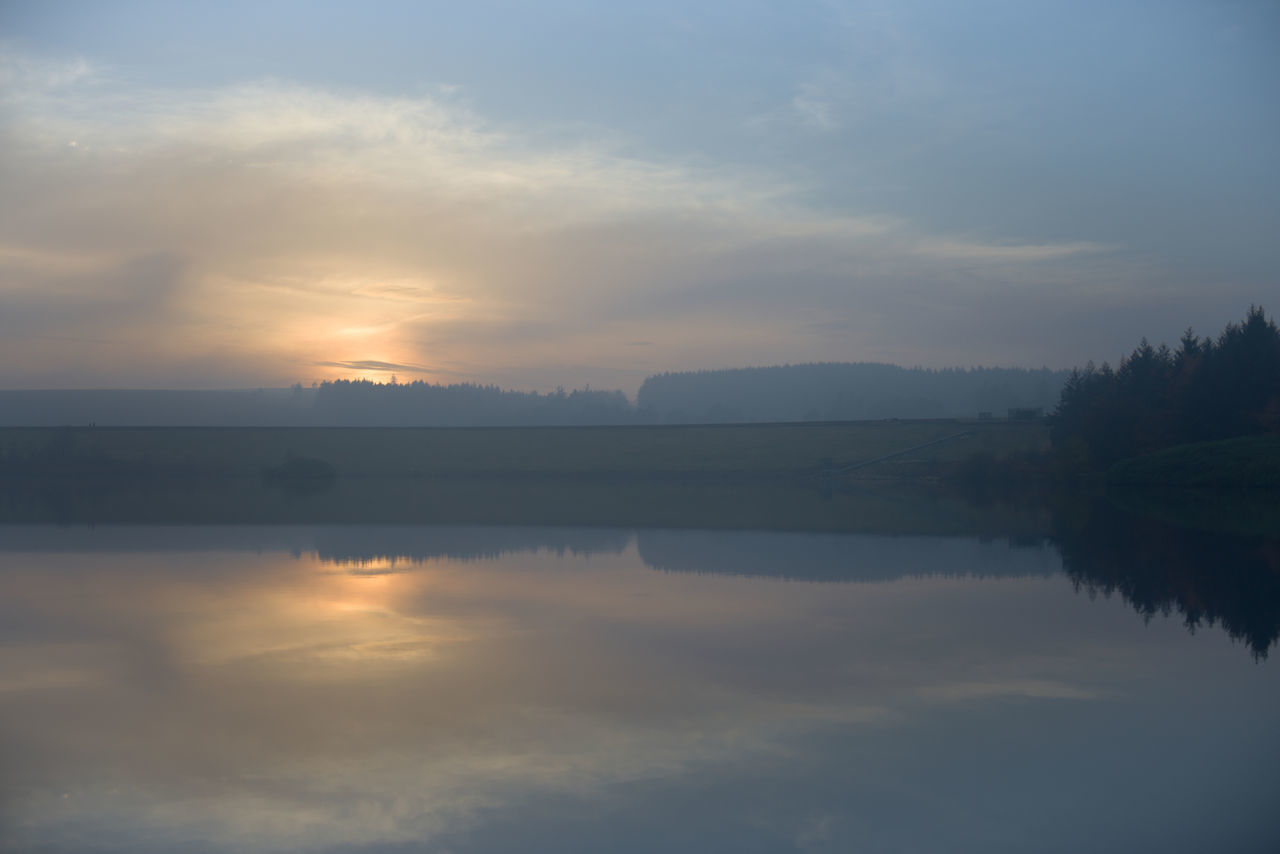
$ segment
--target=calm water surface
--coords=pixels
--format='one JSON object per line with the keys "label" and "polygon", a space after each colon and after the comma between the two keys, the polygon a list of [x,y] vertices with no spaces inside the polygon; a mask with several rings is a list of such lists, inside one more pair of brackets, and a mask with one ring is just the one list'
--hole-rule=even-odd
{"label": "calm water surface", "polygon": [[1054,546],[944,537],[605,529],[399,526],[69,527],[11,525],[0,531],[0,847],[14,851],[494,851],[1241,851],[1280,851],[1280,685],[1275,662],[1217,624],[1189,632],[1178,609],[1144,619],[1125,595],[1092,595]]}

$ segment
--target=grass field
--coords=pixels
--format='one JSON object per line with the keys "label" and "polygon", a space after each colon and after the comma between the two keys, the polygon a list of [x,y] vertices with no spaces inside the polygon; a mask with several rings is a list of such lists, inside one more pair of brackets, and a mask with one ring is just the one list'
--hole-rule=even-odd
{"label": "grass field", "polygon": [[977,453],[996,455],[1044,447],[1048,430],[1039,422],[915,420],[768,424],[620,427],[418,428],[0,428],[0,458],[13,473],[32,461],[44,461],[45,472],[72,474],[93,469],[221,476],[252,476],[295,457],[324,460],[342,477],[538,476],[731,476],[780,477],[817,474],[824,460],[837,467],[869,461],[960,433],[971,434],[856,471],[854,477],[897,478],[923,475]]}
{"label": "grass field", "polygon": [[348,478],[311,493],[280,490],[258,479],[221,479],[190,484],[177,478],[128,482],[57,480],[23,483],[0,489],[0,524],[151,525],[261,524],[529,525],[786,530],[916,535],[1039,538],[1049,533],[1049,512],[1044,506],[1026,502],[977,504],[931,485],[892,482],[858,483],[829,491],[813,480],[621,480],[544,478]]}
{"label": "grass field", "polygon": [[1108,483],[1120,486],[1132,485],[1174,487],[1280,487],[1280,435],[1255,435],[1219,441],[1179,445],[1117,463],[1108,474]]}

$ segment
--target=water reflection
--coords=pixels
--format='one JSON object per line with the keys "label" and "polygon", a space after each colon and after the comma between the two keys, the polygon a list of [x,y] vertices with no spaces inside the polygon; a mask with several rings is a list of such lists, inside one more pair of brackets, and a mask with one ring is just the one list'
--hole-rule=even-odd
{"label": "water reflection", "polygon": [[284,551],[339,565],[414,564],[441,560],[477,561],[525,552],[546,552],[561,556],[617,555],[633,547],[644,566],[664,571],[738,575],[818,581],[888,580],[913,575],[953,575],[984,577],[1051,574],[1061,570],[1061,562],[1047,541],[980,540],[962,537],[915,537],[758,531],[725,531],[570,527],[424,525],[171,526],[79,526],[11,525],[1,528],[0,551],[105,553],[171,551]]}
{"label": "water reflection", "polygon": [[1091,595],[1120,595],[1145,619],[1178,613],[1189,631],[1220,625],[1232,638],[1245,644],[1256,657],[1265,658],[1280,637],[1280,539],[1274,527],[1242,531],[1224,530],[1222,525],[1190,527],[1136,512],[1126,512],[1113,504],[1092,504],[1056,518],[1053,538],[1062,555],[1065,571],[1077,586]]}
{"label": "water reflection", "polygon": [[[1108,503],[1080,503],[1054,515],[1046,535],[987,539],[746,530],[727,536],[724,531],[590,527],[462,525],[111,525],[107,526],[15,524],[1,526],[0,551],[106,552],[204,551],[234,548],[257,552],[282,551],[358,568],[362,574],[382,574],[399,565],[441,560],[474,561],[531,551],[575,556],[618,555],[633,546],[645,566],[667,572],[717,574],[810,581],[885,581],[916,575],[985,577],[1046,576],[1064,570],[1078,589],[1091,595],[1120,595],[1145,619],[1177,613],[1189,630],[1219,626],[1261,659],[1280,641],[1280,543],[1269,517],[1257,519],[1245,530],[1232,530],[1223,523],[1257,516],[1260,505],[1254,500],[1240,511],[1197,528]],[[1203,504],[1179,509],[1204,523]]]}
{"label": "water reflection", "polygon": [[[1261,850],[1274,840],[1277,679],[1218,635],[1190,636],[1174,621],[1137,622],[1123,604],[1078,597],[1059,573],[1056,551],[969,539],[573,529],[442,527],[42,528],[4,528],[0,584],[0,799],[1,838],[14,850],[84,851],[393,850],[459,851],[848,850]],[[794,583],[821,577],[869,583]]]}

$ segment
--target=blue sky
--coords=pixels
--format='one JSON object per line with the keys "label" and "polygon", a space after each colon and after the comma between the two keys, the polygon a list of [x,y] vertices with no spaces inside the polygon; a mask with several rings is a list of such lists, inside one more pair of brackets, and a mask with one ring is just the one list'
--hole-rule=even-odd
{"label": "blue sky", "polygon": [[342,375],[327,363],[380,360],[432,381],[478,380],[529,389],[581,384],[632,389],[652,371],[821,360],[875,360],[934,366],[988,364],[1062,367],[1120,356],[1142,336],[1173,340],[1187,324],[1211,333],[1255,303],[1280,306],[1280,156],[1280,7],[1273,3],[414,3],[37,3],[0,5],[0,220],[0,386],[266,386]]}

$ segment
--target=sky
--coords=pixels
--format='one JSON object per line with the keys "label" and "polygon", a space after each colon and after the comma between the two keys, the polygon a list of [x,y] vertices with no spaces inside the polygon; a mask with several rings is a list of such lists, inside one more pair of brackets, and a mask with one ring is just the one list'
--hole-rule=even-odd
{"label": "sky", "polygon": [[378,2],[0,2],[0,388],[242,388],[356,378],[492,383],[525,390],[586,385],[634,392],[645,376],[663,371],[819,361],[881,361],[929,367],[987,365],[1061,368],[1119,358],[1143,337],[1173,343],[1187,326],[1211,335],[1255,304],[1280,311],[1280,4],[1272,2],[838,2]]}

